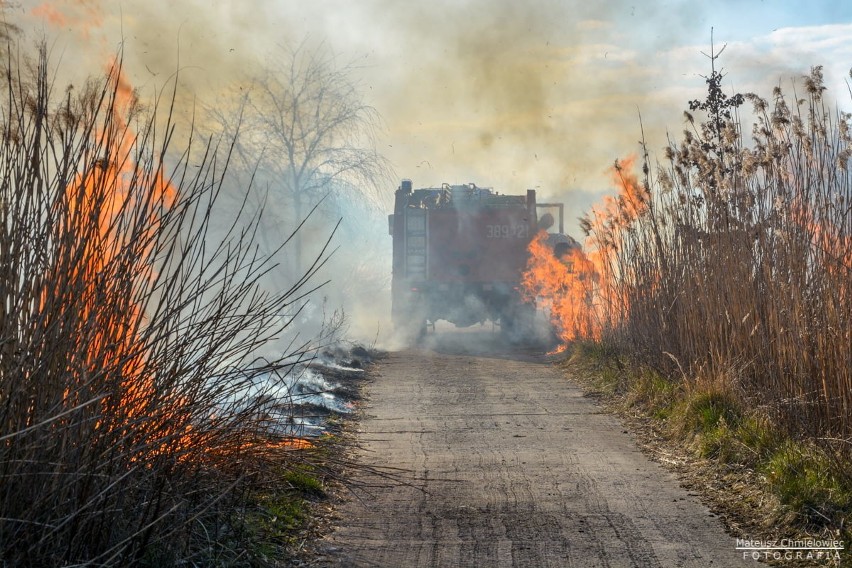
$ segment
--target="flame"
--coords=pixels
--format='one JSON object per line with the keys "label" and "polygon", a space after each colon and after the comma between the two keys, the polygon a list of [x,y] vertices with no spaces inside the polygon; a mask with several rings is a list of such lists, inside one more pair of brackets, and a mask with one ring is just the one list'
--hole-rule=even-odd
{"label": "flame", "polygon": [[[66,0],[62,2],[44,2],[31,9],[31,15],[44,19],[49,25],[58,28],[63,28],[74,31],[84,40],[90,40],[92,30],[102,28],[104,18],[98,3],[90,0]],[[61,10],[56,4],[62,5]]]}
{"label": "flame", "polygon": [[[117,376],[118,389],[105,395],[94,430],[106,433],[118,432],[126,443],[141,443],[148,451],[140,460],[167,452],[180,458],[186,449],[203,442],[204,434],[181,417],[189,401],[183,396],[157,393],[154,380],[139,333],[143,320],[142,308],[133,302],[133,290],[115,288],[126,284],[125,279],[115,277],[115,273],[134,274],[138,280],[155,278],[154,270],[147,258],[151,241],[160,229],[161,217],[157,212],[169,209],[175,203],[177,192],[158,164],[157,171],[144,170],[134,160],[134,151],[138,150],[137,136],[127,120],[137,111],[137,96],[118,59],[114,56],[106,66],[107,84],[112,87],[111,96],[101,101],[106,116],[92,134],[91,151],[76,178],[66,189],[67,206],[65,223],[70,227],[79,260],[74,266],[56,268],[67,270],[65,278],[46,278],[47,282],[71,282],[72,296],[58,297],[54,290],[42,290],[41,303],[66,302],[77,312],[86,347],[85,352],[70,363],[71,375],[78,385],[88,385],[93,377]],[[91,30],[102,27],[103,19],[99,3],[88,0],[68,0],[64,2],[44,2],[30,11],[54,27],[69,27],[88,41]],[[82,394],[69,386],[65,391],[64,404],[71,406],[79,404]],[[115,306],[104,302],[104,297],[129,299],[120,314],[116,312]],[[142,199],[131,193],[147,191]],[[150,447],[151,440],[163,441]],[[130,437],[122,431],[134,430]]]}
{"label": "flame", "polygon": [[650,197],[648,191],[633,172],[636,157],[632,155],[624,159],[616,162],[609,171],[613,185],[618,189],[618,196],[605,196],[602,205],[593,206],[589,218],[590,234],[594,235],[594,247],[602,257],[602,262],[612,259],[622,249],[623,241],[620,233],[649,211]]}
{"label": "flame", "polygon": [[570,249],[561,259],[557,259],[548,243],[548,235],[546,231],[540,231],[530,244],[528,249],[530,254],[525,272],[522,277],[522,287],[527,299],[537,299],[545,308],[549,309],[551,321],[563,343],[578,338],[599,338],[601,329],[595,302],[595,292],[599,278],[595,265],[580,249]]}
{"label": "flame", "polygon": [[64,27],[69,26],[70,22],[64,13],[56,9],[56,7],[49,3],[44,3],[35,7],[31,11],[32,14],[43,19],[52,26],[57,27]]}
{"label": "flame", "polygon": [[297,450],[310,449],[315,447],[313,442],[305,438],[294,437],[284,439],[277,442],[267,442],[266,445],[271,448],[275,448],[289,450]]}
{"label": "flame", "polygon": [[814,212],[814,208],[806,203],[800,198],[796,198],[791,205],[790,211],[793,222],[809,235],[811,246],[828,258],[823,264],[829,274],[838,274],[847,278],[852,268],[852,236],[842,234],[842,231],[827,219],[818,219]]}
{"label": "flame", "polygon": [[[109,115],[93,134],[93,146],[97,152],[65,191],[68,202],[67,224],[75,235],[75,246],[79,247],[81,260],[69,275],[78,285],[75,299],[57,300],[78,302],[83,331],[87,331],[85,359],[76,368],[78,383],[85,383],[90,376],[109,375],[118,378],[116,392],[110,392],[102,402],[103,408],[94,429],[105,434],[119,433],[122,441],[143,448],[136,459],[143,462],[160,455],[170,456],[182,462],[198,455],[198,449],[203,448],[212,459],[258,449],[302,450],[313,447],[313,443],[303,438],[292,437],[272,439],[265,434],[249,439],[234,439],[225,447],[215,447],[208,430],[192,424],[189,410],[193,403],[186,395],[158,392],[156,371],[148,361],[149,356],[140,333],[144,320],[143,308],[133,302],[133,291],[115,289],[125,279],[113,277],[117,274],[133,274],[139,284],[157,277],[150,262],[151,244],[161,229],[162,213],[172,207],[177,199],[177,192],[160,167],[154,172],[135,162],[134,157],[139,148],[137,136],[128,119],[136,112],[137,96],[116,59],[110,62],[107,73],[113,84],[114,100],[105,102]],[[112,303],[104,314],[104,296],[128,298],[121,314],[116,314]],[[56,301],[47,290],[42,294],[44,302]],[[76,396],[69,388],[65,399]]]}
{"label": "flame", "polygon": [[[115,59],[109,63],[107,75],[114,82],[114,101],[104,103],[109,114],[93,135],[93,146],[98,153],[83,169],[66,191],[68,202],[67,222],[75,236],[80,259],[70,277],[82,287],[78,294],[79,311],[84,330],[88,333],[86,354],[82,366],[87,376],[109,373],[120,378],[119,391],[105,399],[103,416],[122,416],[124,422],[143,425],[150,422],[142,419],[150,414],[149,403],[155,395],[154,379],[146,368],[146,355],[138,334],[143,316],[141,307],[132,302],[133,291],[114,287],[126,283],[120,278],[114,278],[117,271],[135,274],[138,279],[154,277],[153,269],[146,259],[150,241],[159,229],[160,218],[155,212],[174,203],[176,192],[161,172],[142,172],[132,158],[137,137],[124,118],[133,112],[136,99],[132,87]],[[104,296],[128,298],[122,314],[115,314],[114,309],[104,309]],[[134,208],[140,201],[131,192],[140,190],[140,185],[150,192],[140,212]],[[99,422],[95,428],[113,429],[120,425]],[[143,231],[126,231],[128,221],[135,229],[143,226]],[[142,435],[151,431],[142,425]],[[143,220],[135,215],[146,215]]]}
{"label": "flame", "polygon": [[[115,289],[121,279],[110,278],[111,271],[119,270],[137,275],[140,280],[157,276],[138,243],[146,243],[157,236],[162,219],[157,212],[169,209],[176,201],[177,192],[161,171],[144,171],[132,160],[138,148],[136,135],[126,119],[136,113],[137,97],[119,62],[114,57],[107,66],[107,76],[114,86],[113,99],[102,102],[110,114],[92,137],[97,153],[67,188],[67,222],[75,236],[81,262],[70,268],[67,278],[77,285],[74,298],[57,298],[54,290],[43,290],[42,305],[55,301],[73,302],[87,336],[84,360],[72,363],[77,383],[85,386],[94,377],[110,374],[119,377],[117,392],[112,392],[103,400],[101,416],[95,424],[96,431],[111,432],[118,428],[135,431],[131,436],[120,435],[121,440],[138,441],[147,447],[144,459],[166,453],[183,460],[190,448],[212,449],[213,443],[203,429],[194,427],[184,416],[192,401],[183,396],[157,392],[154,375],[139,333],[144,317],[142,307],[133,303],[133,291]],[[101,3],[95,0],[61,0],[40,3],[30,13],[56,28],[67,28],[89,41],[92,31],[102,28],[104,20]],[[310,441],[299,438],[272,440],[262,435],[263,440],[237,441],[227,451],[237,452],[263,445],[269,448],[304,449],[314,446]],[[129,298],[122,314],[103,313],[103,294]],[[65,404],[74,405],[82,395],[69,387],[65,393]],[[146,191],[143,204],[131,192]],[[124,229],[128,224],[134,228],[145,227],[131,235]],[[133,262],[133,266],[122,266],[121,262]],[[122,423],[105,423],[116,418]]]}
{"label": "flame", "polygon": [[623,232],[634,222],[649,211],[650,197],[647,190],[634,173],[635,155],[617,162],[610,171],[613,180],[620,191],[616,197],[606,196],[601,204],[594,206],[587,219],[590,237],[587,241],[587,251],[573,247],[561,258],[556,258],[545,231],[540,232],[528,246],[529,260],[522,278],[522,288],[527,299],[534,299],[550,311],[551,322],[563,345],[575,339],[601,340],[605,322],[608,326],[620,313],[622,318],[629,308],[617,285],[618,273],[612,268],[613,261],[624,248]]}
{"label": "flame", "polygon": [[634,172],[636,156],[631,155],[626,158],[616,162],[610,171],[612,181],[619,190],[618,202],[619,216],[623,229],[647,212],[649,208],[650,196],[646,187],[640,183],[638,177]]}

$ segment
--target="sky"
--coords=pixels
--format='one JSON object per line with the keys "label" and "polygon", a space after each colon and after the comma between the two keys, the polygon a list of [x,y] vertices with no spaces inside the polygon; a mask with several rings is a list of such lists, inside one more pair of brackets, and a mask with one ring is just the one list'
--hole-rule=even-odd
{"label": "sky", "polygon": [[[566,201],[572,219],[612,188],[608,170],[614,160],[638,152],[642,128],[652,156],[660,155],[668,133],[677,137],[683,128],[683,113],[689,100],[702,97],[713,29],[714,49],[726,48],[719,61],[726,73],[725,86],[732,92],[756,92],[768,97],[776,84],[787,88],[814,65],[824,65],[828,85],[842,107],[851,100],[845,84],[852,61],[852,3],[832,1],[718,0],[712,2],[675,0],[587,2],[583,0],[436,0],[427,3],[396,0],[242,0],[238,1],[162,0],[60,0],[48,1],[5,2],[5,17],[20,26],[28,38],[46,37],[65,68],[76,73],[97,73],[122,42],[127,76],[142,93],[157,91],[180,69],[182,89],[195,101],[210,104],[221,92],[245,80],[246,70],[272,64],[277,45],[324,44],[343,63],[353,63],[362,93],[384,120],[378,150],[390,160],[397,178],[413,178],[415,187],[472,182],[509,194],[535,187],[545,199]],[[389,207],[393,186],[384,194]]]}

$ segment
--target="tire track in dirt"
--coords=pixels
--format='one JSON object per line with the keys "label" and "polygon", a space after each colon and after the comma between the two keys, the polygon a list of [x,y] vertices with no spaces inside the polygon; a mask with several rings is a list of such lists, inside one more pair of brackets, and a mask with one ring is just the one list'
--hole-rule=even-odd
{"label": "tire track in dirt", "polygon": [[[678,485],[676,478],[641,453],[616,417],[606,414],[542,358],[494,342],[491,332],[439,332],[433,347],[394,353],[381,362],[374,382],[368,388],[368,401],[361,427],[359,461],[368,466],[404,468],[403,483],[367,488],[341,507],[339,528],[327,539],[326,560],[327,565],[396,567],[503,566],[531,567],[560,566],[698,567],[747,565],[735,551],[735,541],[705,507]],[[363,472],[354,474],[354,484],[376,484],[376,479]]]}

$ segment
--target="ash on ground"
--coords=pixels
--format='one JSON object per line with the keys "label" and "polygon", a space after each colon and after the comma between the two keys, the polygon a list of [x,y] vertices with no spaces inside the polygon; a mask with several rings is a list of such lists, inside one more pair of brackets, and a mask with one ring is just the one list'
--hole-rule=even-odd
{"label": "ash on ground", "polygon": [[277,435],[310,439],[318,437],[333,429],[332,418],[349,415],[360,399],[359,385],[365,378],[366,370],[380,354],[363,346],[338,344],[321,350],[311,359],[295,364],[288,374],[281,379],[267,411],[269,419]]}

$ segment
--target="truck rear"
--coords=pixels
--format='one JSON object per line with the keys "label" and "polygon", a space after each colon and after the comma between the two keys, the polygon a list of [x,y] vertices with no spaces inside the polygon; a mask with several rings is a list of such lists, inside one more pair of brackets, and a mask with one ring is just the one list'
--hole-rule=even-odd
{"label": "truck rear", "polygon": [[437,188],[413,189],[411,180],[403,180],[395,195],[394,213],[389,217],[389,230],[393,238],[392,316],[395,328],[411,335],[421,335],[429,324],[443,319],[462,328],[489,320],[499,324],[504,332],[515,333],[533,317],[535,306],[521,297],[520,281],[528,259],[528,246],[540,227],[537,211],[542,207],[558,207],[561,225],[562,205],[537,204],[535,190],[528,190],[524,195],[503,195],[474,184],[456,185],[445,184]]}

